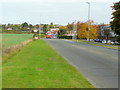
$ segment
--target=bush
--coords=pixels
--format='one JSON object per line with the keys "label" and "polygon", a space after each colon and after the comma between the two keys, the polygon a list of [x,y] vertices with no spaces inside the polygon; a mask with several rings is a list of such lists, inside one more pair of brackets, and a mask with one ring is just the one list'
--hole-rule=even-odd
{"label": "bush", "polygon": [[41,38],[45,38],[47,36],[45,34],[41,34]]}
{"label": "bush", "polygon": [[59,35],[58,38],[61,39],[72,39],[72,36],[63,36]]}
{"label": "bush", "polygon": [[[35,33],[33,36],[33,38],[38,37],[38,33]],[[45,34],[41,34],[40,38],[41,36],[41,38],[45,38],[46,35]]]}

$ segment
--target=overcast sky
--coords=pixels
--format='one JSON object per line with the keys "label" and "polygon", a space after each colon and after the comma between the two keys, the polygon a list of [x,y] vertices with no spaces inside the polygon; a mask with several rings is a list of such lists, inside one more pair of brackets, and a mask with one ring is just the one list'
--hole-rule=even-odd
{"label": "overcast sky", "polygon": [[76,20],[79,21],[87,21],[88,17],[88,4],[85,2],[90,2],[90,19],[99,24],[99,23],[103,23],[107,24],[110,22],[112,15],[111,16],[112,10],[111,5],[112,7],[114,2],[118,2],[120,0],[7,0],[2,0],[0,1],[1,6],[0,9],[1,23],[13,23],[20,24],[24,22],[27,22],[33,24],[37,24],[41,22],[42,23],[48,23],[52,22],[56,24],[67,25],[67,24],[72,22]]}

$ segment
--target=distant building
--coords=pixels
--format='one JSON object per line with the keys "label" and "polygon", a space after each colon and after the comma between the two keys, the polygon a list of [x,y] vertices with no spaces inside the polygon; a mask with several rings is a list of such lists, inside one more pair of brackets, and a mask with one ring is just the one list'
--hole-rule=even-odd
{"label": "distant building", "polygon": [[33,30],[33,32],[38,32],[38,30]]}
{"label": "distant building", "polygon": [[10,31],[14,29],[10,28],[6,29],[9,30],[10,30]]}
{"label": "distant building", "polygon": [[107,26],[100,26],[99,36],[101,36],[98,38],[102,39],[106,39],[106,37],[107,35],[110,40],[115,40],[115,36],[116,36],[115,32],[111,29],[110,25],[105,25]]}
{"label": "distant building", "polygon": [[51,33],[52,32],[57,31],[60,29],[58,28],[50,28]]}
{"label": "distant building", "polygon": [[50,31],[55,34],[57,34],[59,30],[59,28],[50,28]]}

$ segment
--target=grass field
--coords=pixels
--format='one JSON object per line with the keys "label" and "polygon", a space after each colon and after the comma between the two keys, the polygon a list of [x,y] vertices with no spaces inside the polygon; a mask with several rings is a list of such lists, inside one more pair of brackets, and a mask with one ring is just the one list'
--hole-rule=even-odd
{"label": "grass field", "polygon": [[13,57],[11,57],[7,63],[3,64],[2,75],[2,87],[5,88],[93,88],[95,87],[91,84],[71,65],[55,51],[44,41],[42,40],[38,40],[31,42],[28,44],[19,52]]}
{"label": "grass field", "polygon": [[28,39],[33,37],[33,34],[0,34],[2,37],[2,50],[4,50],[9,47],[13,45],[18,44]]}

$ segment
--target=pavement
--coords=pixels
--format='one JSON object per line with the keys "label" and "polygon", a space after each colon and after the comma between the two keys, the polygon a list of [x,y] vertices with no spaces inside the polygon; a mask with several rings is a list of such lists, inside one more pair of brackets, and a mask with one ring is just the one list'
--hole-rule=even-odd
{"label": "pavement", "polygon": [[120,51],[116,50],[102,47],[92,45],[84,44],[68,40],[52,39],[44,39],[48,44],[62,56],[72,65],[84,76],[97,88],[118,88],[118,52]]}

